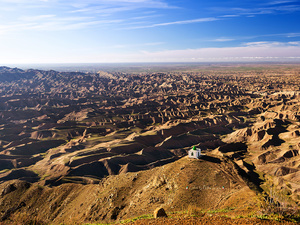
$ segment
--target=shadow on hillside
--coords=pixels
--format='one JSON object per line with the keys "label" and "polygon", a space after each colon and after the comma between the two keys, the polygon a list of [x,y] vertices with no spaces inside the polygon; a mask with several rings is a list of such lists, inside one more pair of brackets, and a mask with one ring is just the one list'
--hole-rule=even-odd
{"label": "shadow on hillside", "polygon": [[219,158],[211,157],[213,156],[204,155],[200,158],[202,159],[209,162],[216,163],[221,163],[221,160]]}
{"label": "shadow on hillside", "polygon": [[243,178],[243,179],[247,184],[249,188],[257,193],[262,193],[263,191],[262,187],[261,189],[261,185],[263,182],[262,178],[261,180],[258,173],[257,175],[256,171],[255,173],[256,168],[255,166],[248,163],[244,162],[244,166],[248,169],[248,172],[247,172],[239,167],[237,164],[236,167],[238,170],[239,176],[240,174]]}

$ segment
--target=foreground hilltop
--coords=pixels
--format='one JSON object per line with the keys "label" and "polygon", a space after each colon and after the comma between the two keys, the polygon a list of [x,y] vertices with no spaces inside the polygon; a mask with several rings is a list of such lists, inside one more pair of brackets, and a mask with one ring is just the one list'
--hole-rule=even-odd
{"label": "foreground hilltop", "polygon": [[[182,211],[189,207],[199,207],[204,210],[226,208],[235,208],[245,215],[266,211],[259,208],[263,198],[269,203],[275,202],[277,206],[284,206],[284,213],[295,214],[299,205],[300,192],[299,173],[300,129],[299,118],[300,114],[299,67],[264,66],[260,68],[235,67],[229,68],[208,68],[184,72],[148,73],[135,74],[98,72],[90,73],[25,70],[0,67],[0,160],[1,221],[8,223],[23,218],[35,219],[49,223],[66,223],[94,221],[115,221],[150,213],[157,207],[163,205],[168,212]],[[202,149],[205,156],[198,160],[191,160],[185,157],[189,149],[194,145]]]}
{"label": "foreground hilltop", "polygon": [[97,221],[108,221],[129,218],[149,213],[159,206],[163,205],[167,211],[180,211],[186,209],[190,206],[201,207],[202,209],[236,207],[240,210],[245,210],[246,207],[255,208],[256,200],[248,201],[250,197],[255,198],[255,192],[251,191],[236,167],[232,162],[206,155],[201,160],[192,160],[185,157],[173,163],[142,172],[132,173],[125,173],[115,176],[104,177],[99,184],[84,185],[78,184],[65,184],[52,188],[39,186],[22,181],[12,181],[1,185],[4,191],[2,205],[3,208],[11,208],[10,212],[6,211],[4,215],[13,220],[21,213],[25,212],[40,221],[59,223],[67,223]]}

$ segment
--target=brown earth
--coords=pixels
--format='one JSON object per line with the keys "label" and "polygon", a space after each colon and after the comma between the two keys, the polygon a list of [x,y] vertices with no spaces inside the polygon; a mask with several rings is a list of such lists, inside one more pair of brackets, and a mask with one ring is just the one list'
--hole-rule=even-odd
{"label": "brown earth", "polygon": [[[117,176],[109,176],[101,180],[100,184],[91,184],[87,185],[75,184],[65,184],[51,188],[19,181],[12,181],[0,184],[0,189],[2,189],[2,198],[1,207],[6,209],[2,217],[10,212],[15,213],[13,209],[17,208],[21,205],[25,205],[18,209],[16,214],[33,216],[40,221],[58,223],[68,223],[79,222],[120,220],[133,217],[138,215],[149,214],[157,207],[162,206],[168,211],[180,211],[190,207],[200,207],[203,209],[214,209],[230,207],[234,207],[238,210],[243,210],[247,207],[252,210],[258,210],[258,200],[254,191],[249,190],[247,177],[240,176],[238,169],[234,163],[225,159],[206,155],[198,160],[189,159],[185,157],[175,162],[149,170],[136,173],[123,173]],[[14,214],[7,222],[14,219]],[[252,200],[248,200],[251,196]]]}
{"label": "brown earth", "polygon": [[[235,216],[247,216],[238,220],[214,216],[212,221],[251,223],[274,223],[249,218],[249,214],[270,214],[270,207],[276,206],[273,212],[284,214],[296,213],[300,199],[300,116],[299,65],[250,65],[199,67],[192,70],[157,73],[136,73],[128,74],[119,72],[79,73],[33,70],[21,70],[16,68],[0,67],[0,193],[0,218],[3,223],[26,220],[36,220],[48,223],[112,222],[152,213],[155,208],[163,206],[169,214],[199,206],[203,210],[212,210],[234,208]],[[190,160],[185,157],[191,146],[201,147],[205,155],[199,160]],[[206,216],[199,218],[171,218],[169,223],[185,220],[187,224],[210,220]]]}
{"label": "brown earth", "polygon": [[253,218],[232,219],[230,218],[219,216],[206,216],[204,217],[191,217],[171,218],[167,219],[163,218],[147,220],[139,220],[135,222],[131,223],[127,223],[129,224],[140,225],[149,225],[153,224],[158,225],[184,225],[182,224],[188,225],[205,224],[212,225],[237,224],[235,225],[245,224],[254,225],[252,224],[261,225],[268,225],[289,224],[296,224],[292,222],[281,222],[266,220],[264,220]]}

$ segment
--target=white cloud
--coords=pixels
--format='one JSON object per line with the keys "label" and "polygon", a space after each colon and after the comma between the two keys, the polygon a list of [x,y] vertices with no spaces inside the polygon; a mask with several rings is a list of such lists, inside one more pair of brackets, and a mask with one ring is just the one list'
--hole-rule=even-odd
{"label": "white cloud", "polygon": [[294,46],[292,45],[296,46],[300,46],[300,41],[297,41],[293,42],[288,42],[288,44]]}
{"label": "white cloud", "polygon": [[208,22],[220,20],[219,18],[213,17],[210,17],[206,18],[202,18],[187,20],[174,21],[172,22],[160,23],[148,25],[132,27],[124,28],[125,29],[137,29],[150,28],[163,26],[176,25],[188,24],[197,23]]}
{"label": "white cloud", "polygon": [[224,15],[220,15],[219,17],[227,18],[234,17],[244,16],[249,17],[254,17],[257,15],[267,15],[271,14],[288,13],[296,12],[300,11],[300,7],[299,4],[295,4],[295,3],[300,1],[294,0],[283,0],[281,1],[274,1],[266,3],[261,4],[257,4],[253,3],[247,7],[212,7],[211,10],[219,14],[226,14]]}
{"label": "white cloud", "polygon": [[[55,51],[50,55],[49,52],[41,53],[37,56],[35,52],[21,52],[18,54],[8,52],[5,57],[0,55],[0,61],[3,63],[55,63],[59,62],[64,63],[88,63],[121,62],[214,62],[253,61],[296,61],[300,62],[300,46],[298,42],[296,43],[290,43],[270,44],[262,43],[250,44],[242,46],[236,47],[212,48],[186,49],[179,50],[149,51],[141,51],[137,53],[125,54],[117,53],[111,53],[111,51],[101,52],[102,51],[83,54],[70,54],[70,52],[62,52],[58,55]],[[127,46],[118,46],[122,48]]]}
{"label": "white cloud", "polygon": [[220,42],[224,42],[233,41],[236,39],[230,38],[218,38],[211,41]]}
{"label": "white cloud", "polygon": [[48,2],[44,0],[0,0],[0,3],[8,3],[15,4],[13,3],[24,4],[28,4],[33,3],[31,4],[35,3],[44,2]]}
{"label": "white cloud", "polygon": [[[154,8],[173,8],[173,6],[170,6],[166,1],[162,0],[88,0],[84,1],[85,4],[100,5],[104,5],[108,6],[115,5],[135,5],[139,7]],[[74,0],[73,0],[69,2],[75,3],[82,3],[82,1]]]}
{"label": "white cloud", "polygon": [[23,21],[38,21],[42,20],[56,17],[56,15],[52,14],[48,14],[50,15],[42,15],[28,16],[24,16],[20,17],[20,20]]}
{"label": "white cloud", "polygon": [[294,37],[300,37],[300,33],[288,33],[284,35],[287,37],[291,37],[289,38]]}
{"label": "white cloud", "polygon": [[242,44],[245,46],[254,47],[273,48],[276,47],[283,47],[296,46],[294,45],[298,46],[299,44],[299,42],[277,42],[265,41],[262,41],[258,42],[250,42]]}
{"label": "white cloud", "polygon": [[235,14],[236,15],[232,14],[231,15],[227,15],[219,16],[225,18],[231,18],[238,17],[241,15]]}
{"label": "white cloud", "polygon": [[[217,40],[221,41],[221,40],[225,39],[226,42],[227,38],[229,40],[240,40],[238,41],[245,40],[255,39],[260,38],[258,39],[265,38],[263,39],[267,38],[282,37],[289,38],[300,37],[300,33],[275,33],[271,34],[265,34],[249,36],[239,36],[233,37],[219,38],[212,41],[217,41]],[[258,44],[269,43],[269,44],[273,42],[269,42],[263,41],[265,42],[260,41],[260,42],[248,42],[248,46],[249,45],[252,43],[253,46],[255,43]],[[247,43],[244,43],[244,45],[247,45]]]}
{"label": "white cloud", "polygon": [[112,46],[112,48],[127,48],[140,47],[153,46],[157,46],[165,44],[164,42],[152,42],[150,43],[133,44],[121,44]]}
{"label": "white cloud", "polygon": [[139,53],[135,54],[117,55],[111,54],[107,54],[104,56],[99,56],[94,58],[101,62],[104,60],[104,62],[212,62],[223,61],[227,62],[234,61],[269,61],[292,60],[296,60],[300,61],[300,45],[294,45],[295,43],[265,45],[262,43],[252,44],[247,45],[238,47],[210,48],[189,49],[177,50],[169,50],[153,52],[143,51]]}
{"label": "white cloud", "polygon": [[38,30],[41,31],[51,31],[72,30],[81,29],[93,26],[100,26],[116,24],[123,22],[123,20],[116,20],[118,19],[110,20],[106,20],[104,19],[100,20],[96,18],[88,17],[62,17],[41,15],[42,16],[26,17],[22,17],[22,20],[15,22],[9,23],[5,25],[0,25],[0,34],[6,34],[10,32],[21,32],[25,30],[30,31]]}
{"label": "white cloud", "polygon": [[279,0],[277,1],[272,1],[265,4],[268,5],[276,5],[280,4],[293,3],[298,1],[296,0]]}
{"label": "white cloud", "polygon": [[[176,7],[171,6],[164,0],[84,0],[86,1],[78,0],[8,0],[0,0],[0,12],[3,11],[2,15],[0,14],[6,20],[0,20],[0,34],[8,33],[12,31],[33,30],[52,30],[50,31],[59,30],[80,29],[88,27],[111,24],[112,25],[127,21],[127,26],[130,26],[130,20],[141,20],[157,16],[155,12],[147,15],[142,14],[144,10],[175,8]],[[135,15],[129,18],[121,13],[129,11],[135,11]],[[113,15],[117,13],[117,17]],[[29,22],[33,24],[28,25]],[[122,26],[126,26],[124,23]]]}

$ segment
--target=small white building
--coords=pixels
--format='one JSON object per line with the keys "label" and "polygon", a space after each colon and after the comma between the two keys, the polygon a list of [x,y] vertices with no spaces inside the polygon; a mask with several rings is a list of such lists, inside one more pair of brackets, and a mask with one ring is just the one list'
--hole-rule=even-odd
{"label": "small white building", "polygon": [[200,148],[196,148],[195,146],[190,150],[189,149],[188,154],[189,158],[193,158],[198,159],[202,156],[201,154],[201,150]]}

